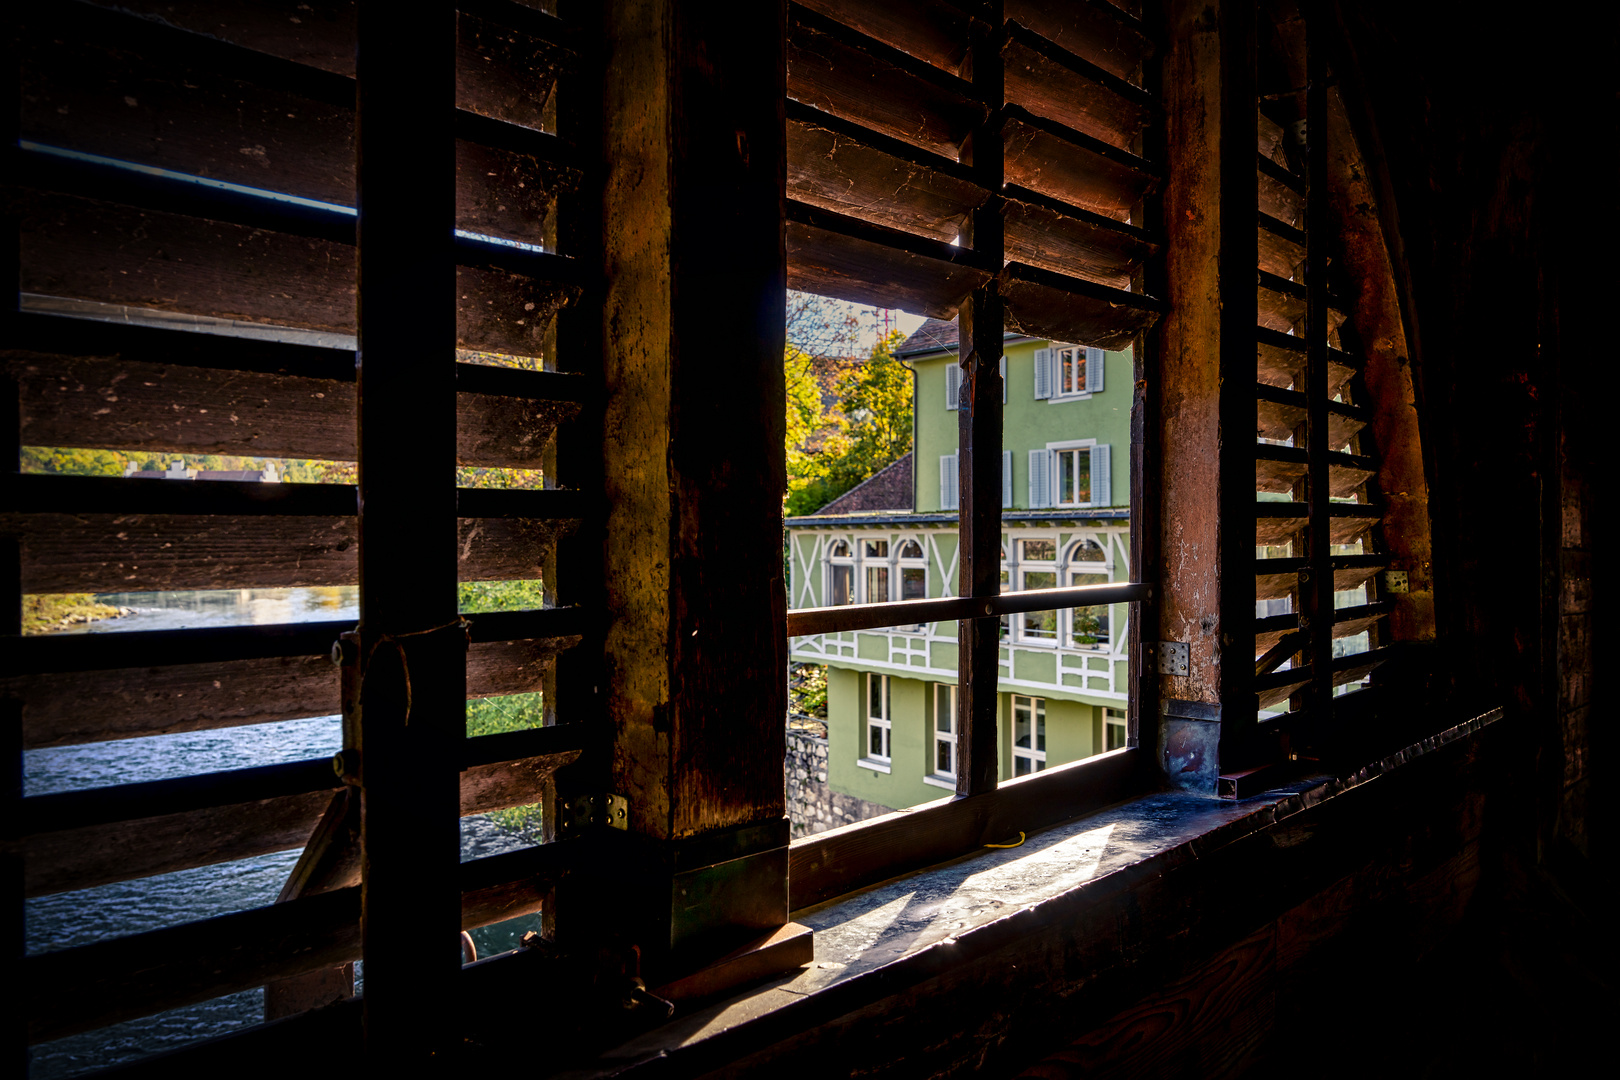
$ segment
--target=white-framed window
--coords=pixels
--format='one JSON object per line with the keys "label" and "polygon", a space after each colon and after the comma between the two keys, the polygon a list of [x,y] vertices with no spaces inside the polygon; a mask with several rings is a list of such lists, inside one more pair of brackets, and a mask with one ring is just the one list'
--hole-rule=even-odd
{"label": "white-framed window", "polygon": [[889,541],[885,539],[867,539],[862,541],[862,560],[864,584],[863,603],[883,603],[891,600],[891,567],[889,561]]}
{"label": "white-framed window", "polygon": [[839,539],[834,541],[828,548],[827,585],[826,605],[833,606],[852,604],[856,602],[855,578],[855,563],[852,546],[848,540]]}
{"label": "white-framed window", "polygon": [[[962,369],[958,361],[949,363],[946,369],[946,411],[958,411],[962,406],[961,388],[962,376]],[[1002,356],[999,363],[999,372],[1002,382],[1002,403],[1007,404],[1007,358]]]}
{"label": "white-framed window", "polygon": [[957,730],[957,689],[956,685],[936,684],[932,739],[931,776],[938,780],[947,781],[954,786],[958,763]]}
{"label": "white-framed window", "polygon": [[[940,459],[941,493],[941,510],[959,509],[959,457],[957,453],[942,455]],[[1002,450],[1002,463],[1001,507],[1013,508],[1013,453],[1009,450]]]}
{"label": "white-framed window", "polygon": [[1046,723],[1044,699],[1015,694],[1012,697],[1013,776],[1021,776],[1044,770],[1046,762]]}
{"label": "white-framed window", "polygon": [[906,539],[899,543],[896,554],[899,589],[898,600],[927,599],[926,571],[927,565],[924,550],[916,539]]}
{"label": "white-framed window", "polygon": [[[1025,538],[1017,540],[1017,587],[1019,591],[1054,588],[1059,584],[1058,551],[1056,538]],[[1021,642],[1054,646],[1059,640],[1058,617],[1055,610],[1037,611],[1018,614],[1018,638]]]}
{"label": "white-framed window", "polygon": [[1104,389],[1105,355],[1103,350],[1089,347],[1054,343],[1051,347],[1035,350],[1034,397],[1055,402],[1069,400],[1100,392]]}
{"label": "white-framed window", "polygon": [[[1095,539],[1085,538],[1073,542],[1066,554],[1067,583],[1070,587],[1106,584],[1110,582],[1112,568],[1106,548]],[[1069,609],[1067,643],[1070,648],[1090,650],[1109,650],[1111,642],[1111,609],[1108,604]]]}
{"label": "white-framed window", "polygon": [[1076,507],[1106,507],[1112,505],[1111,486],[1111,446],[1090,439],[1047,444],[1046,448],[1029,451],[1029,499],[1031,508]]}
{"label": "white-framed window", "polygon": [[[1011,590],[1011,573],[1008,562],[1006,546],[1004,542],[1000,549],[999,594],[1008,594]],[[1010,617],[1004,614],[999,617],[999,638],[1003,641],[1009,640],[1010,632]]]}
{"label": "white-framed window", "polygon": [[865,714],[866,718],[865,760],[887,766],[891,761],[891,732],[889,676],[877,674],[866,674]]}
{"label": "white-framed window", "polygon": [[1104,709],[1104,749],[1109,751],[1125,747],[1127,739],[1127,720],[1125,711],[1109,707]]}

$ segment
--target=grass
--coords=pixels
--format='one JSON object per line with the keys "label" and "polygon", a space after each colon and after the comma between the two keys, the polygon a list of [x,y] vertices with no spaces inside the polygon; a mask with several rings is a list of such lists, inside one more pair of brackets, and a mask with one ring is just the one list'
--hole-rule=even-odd
{"label": "grass", "polygon": [[121,613],[119,608],[97,602],[92,594],[76,593],[25,595],[23,602],[22,632],[26,635],[38,635],[68,628],[73,625],[116,617]]}

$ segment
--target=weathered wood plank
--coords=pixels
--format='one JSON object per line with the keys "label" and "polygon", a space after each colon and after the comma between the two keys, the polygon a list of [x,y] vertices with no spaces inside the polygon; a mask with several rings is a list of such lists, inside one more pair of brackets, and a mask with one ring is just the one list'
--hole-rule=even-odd
{"label": "weathered wood plank", "polygon": [[[1298,571],[1280,573],[1256,573],[1256,599],[1272,599],[1290,595],[1298,586]],[[1334,570],[1334,590],[1347,591],[1357,587],[1382,571],[1383,567],[1378,564],[1348,568],[1339,568]]]}
{"label": "weathered wood plank", "polygon": [[1149,165],[1133,155],[1043,119],[1011,105],[1004,126],[1006,180],[1076,206],[1121,221],[1128,220],[1133,207],[1159,184]]}
{"label": "weathered wood plank", "polygon": [[1081,280],[1065,278],[1045,270],[1014,263],[1008,267],[1001,289],[1008,329],[1034,336],[1086,344],[1104,349],[1124,349],[1136,336],[1156,322],[1164,305],[1152,297],[1106,288]]}
{"label": "weathered wood plank", "polygon": [[950,86],[951,77],[941,72],[935,80],[898,65],[893,57],[856,45],[859,35],[839,30],[840,24],[795,8],[789,21],[787,52],[789,97],[955,161],[972,126],[986,115],[987,110],[965,93],[966,84],[958,80],[959,88]]}
{"label": "weathered wood plank", "polygon": [[[1293,435],[1297,427],[1305,422],[1306,416],[1303,401],[1282,400],[1279,396],[1261,397],[1256,399],[1256,435],[1261,438],[1285,440]],[[1329,411],[1328,420],[1329,447],[1344,447],[1366,425],[1364,419],[1337,411]]]}
{"label": "weathered wood plank", "polygon": [[802,202],[872,223],[948,242],[956,239],[968,214],[988,197],[988,193],[966,179],[896,156],[821,124],[790,118],[787,128],[788,196]]}
{"label": "weathered wood plank", "polygon": [[1141,23],[1105,3],[1075,3],[1055,4],[1034,0],[1008,0],[1004,4],[1005,18],[1017,22],[1121,78],[1136,82],[1141,80],[1140,65],[1156,50]]}
{"label": "weathered wood plank", "polygon": [[[358,580],[357,525],[354,517],[235,517],[212,515],[121,514],[0,514],[0,533],[16,537],[22,549],[24,591],[32,593],[71,592],[155,591],[250,587],[265,588],[353,584]],[[511,518],[478,518],[459,522],[461,580],[508,580],[537,578],[561,523]]]}
{"label": "weathered wood plank", "polygon": [[[20,841],[26,856],[26,895],[35,897],[257,856],[303,846],[330,802],[331,788],[314,792],[115,823],[27,835]],[[578,759],[579,751],[572,751],[468,768],[461,773],[460,813],[462,817],[536,802],[553,771]]]}
{"label": "weathered wood plank", "polygon": [[[26,674],[0,679],[0,693],[22,699],[25,749],[249,725],[336,714],[341,707],[337,669],[326,656],[251,658],[215,663],[63,673]],[[474,643],[469,648],[467,673],[469,699],[539,692],[558,652],[574,645],[578,637]]]}
{"label": "weathered wood plank", "polygon": [[792,289],[863,303],[897,307],[938,318],[951,319],[972,289],[990,277],[989,271],[965,261],[956,261],[886,244],[876,239],[799,220],[790,220],[787,227],[788,283]]}
{"label": "weathered wood plank", "polygon": [[1001,56],[1005,70],[1005,99],[1038,115],[1126,151],[1135,151],[1152,112],[1146,93],[1013,22]]}
{"label": "weathered wood plank", "polygon": [[[24,445],[203,454],[231,454],[350,461],[356,458],[354,423],[355,391],[353,382],[256,372],[233,371],[95,357],[9,352],[0,355],[0,362],[19,384],[21,438]],[[578,404],[465,393],[458,394],[457,462],[463,465],[532,469],[539,466],[547,439],[558,424],[578,414]]]}
{"label": "weathered wood plank", "polygon": [[[1280,546],[1289,542],[1294,535],[1304,528],[1307,521],[1304,504],[1288,503],[1258,503],[1257,509],[1255,546]],[[1351,544],[1381,519],[1381,510],[1377,507],[1348,504],[1332,504],[1329,533],[1331,543],[1337,545]]]}
{"label": "weathered wood plank", "polygon": [[1160,246],[1145,234],[1101,216],[1052,202],[1037,194],[1015,189],[1004,202],[1004,232],[1007,258],[1117,289],[1130,289],[1133,274]]}
{"label": "weathered wood plank", "polygon": [[1294,231],[1279,221],[1263,216],[1257,232],[1259,256],[1258,268],[1284,279],[1293,279],[1301,269],[1305,259],[1305,249],[1302,236],[1291,235]]}
{"label": "weathered wood plank", "polygon": [[[355,263],[353,246],[74,197],[36,194],[11,199],[21,219],[22,288],[31,292],[346,334],[355,334]],[[543,355],[548,327],[557,310],[576,293],[572,287],[487,268],[456,268],[457,343],[461,348],[523,356]]]}
{"label": "weathered wood plank", "polygon": [[989,32],[989,26],[961,7],[943,0],[798,0],[800,6],[847,25],[863,34],[901,49],[953,75],[964,76],[963,67],[970,41],[977,35]]}
{"label": "weathered wood plank", "polygon": [[[1305,477],[1307,465],[1303,460],[1275,460],[1262,456],[1256,459],[1256,491],[1276,493],[1291,493],[1296,483]],[[1328,471],[1330,496],[1346,497],[1355,493],[1376,472],[1371,469],[1354,467],[1330,462]],[[1261,454],[1270,447],[1261,448]]]}

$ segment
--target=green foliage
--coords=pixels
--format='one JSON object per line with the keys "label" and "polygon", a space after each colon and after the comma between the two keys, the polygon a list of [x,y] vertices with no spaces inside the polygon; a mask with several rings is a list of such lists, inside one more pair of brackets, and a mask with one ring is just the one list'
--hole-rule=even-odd
{"label": "green foliage", "polygon": [[74,625],[119,616],[119,608],[97,602],[91,594],[79,593],[63,594],[28,594],[23,597],[22,612],[22,634],[29,635],[48,633]]}
{"label": "green foliage", "polygon": [[805,716],[823,720],[827,719],[827,670],[825,665],[802,663],[795,663],[790,668],[789,687],[790,703],[789,710],[790,716]]}
{"label": "green foliage", "polygon": [[273,464],[284,483],[355,483],[355,466],[353,462],[253,457],[233,455],[127,452],[97,449],[24,446],[19,452],[19,468],[22,473],[91,476],[123,476],[127,467],[133,464],[137,471],[165,472],[173,461],[182,461],[188,469],[218,471],[263,470]]}
{"label": "green foliage", "polygon": [[458,610],[463,614],[535,609],[544,606],[543,582],[539,580],[515,580],[511,581],[489,581],[461,582],[458,586]]}
{"label": "green foliage", "polygon": [[[472,737],[525,730],[544,726],[543,694],[536,692],[469,700],[466,704],[466,735]],[[534,837],[538,836],[541,818],[541,806],[537,803],[490,812],[487,816],[504,828]]]}
{"label": "green foliage", "polygon": [[913,446],[912,373],[892,353],[903,337],[897,330],[878,343],[867,362],[848,364],[836,377],[837,404],[830,410],[822,409],[820,385],[812,358],[790,347],[785,362],[788,390],[787,450],[789,487],[783,510],[791,517],[812,513],[902,457]]}

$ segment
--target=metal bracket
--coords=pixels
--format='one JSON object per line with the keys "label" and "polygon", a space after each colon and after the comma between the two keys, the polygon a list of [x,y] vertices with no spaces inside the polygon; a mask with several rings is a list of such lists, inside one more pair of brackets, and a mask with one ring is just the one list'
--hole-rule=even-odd
{"label": "metal bracket", "polygon": [[628,801],[624,796],[613,794],[593,795],[581,795],[559,805],[559,832],[564,835],[576,835],[596,825],[628,831]]}
{"label": "metal bracket", "polygon": [[1404,570],[1386,570],[1383,575],[1384,592],[1391,594],[1404,594],[1409,592],[1408,572]]}
{"label": "metal bracket", "polygon": [[1168,642],[1145,642],[1144,647],[1147,654],[1145,658],[1148,667],[1160,674],[1187,676],[1190,671],[1190,648],[1188,643]]}

